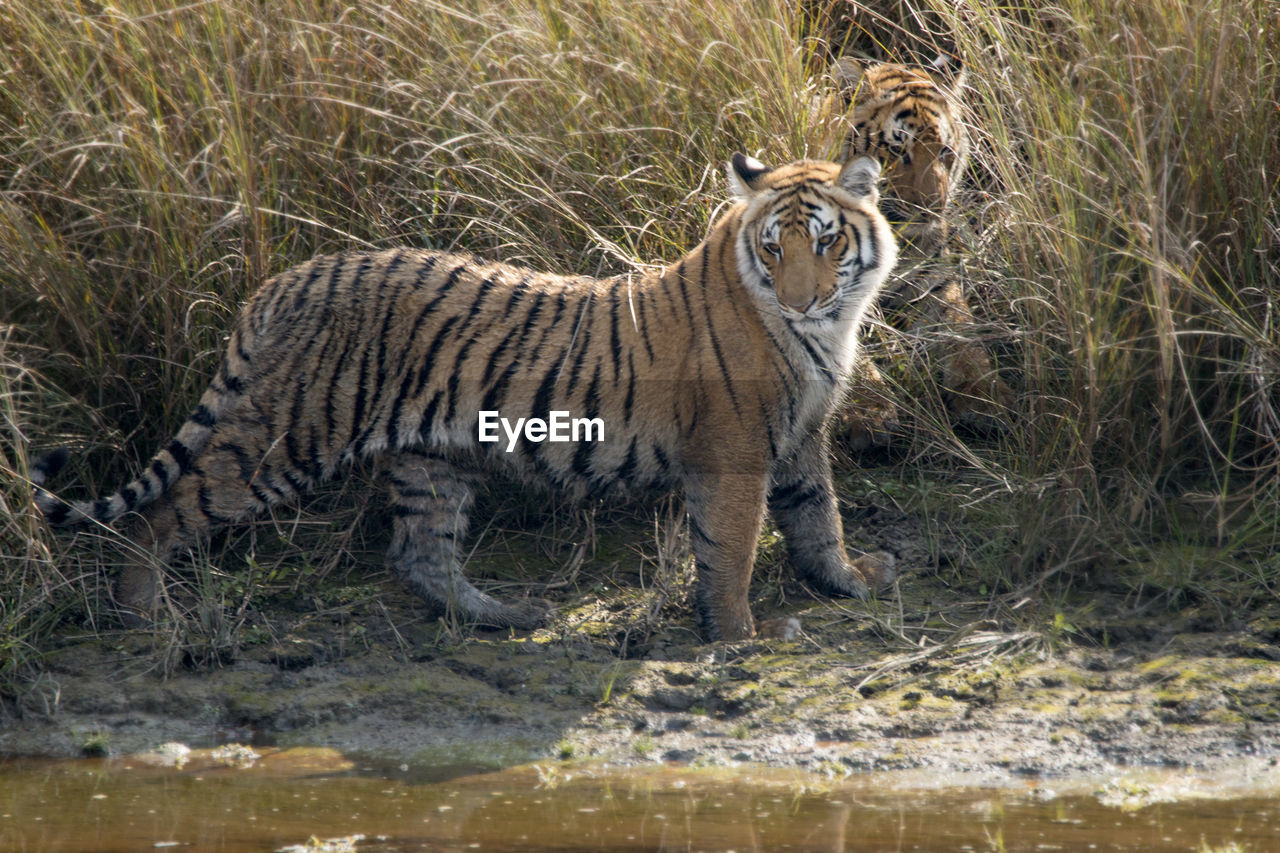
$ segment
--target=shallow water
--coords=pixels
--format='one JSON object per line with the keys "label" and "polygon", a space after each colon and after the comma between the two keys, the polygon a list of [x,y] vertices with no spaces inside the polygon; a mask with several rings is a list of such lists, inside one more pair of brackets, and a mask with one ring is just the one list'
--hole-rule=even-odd
{"label": "shallow water", "polygon": [[65,761],[21,760],[0,761],[0,851],[130,851],[161,848],[230,851],[275,850],[316,840],[363,835],[350,849],[365,851],[470,850],[975,850],[1195,851],[1234,843],[1245,851],[1280,850],[1280,769],[1222,791],[1223,782],[1183,774],[1135,775],[1120,782],[1071,785],[1054,792],[1046,782],[1003,788],[953,787],[924,774],[863,776],[832,783],[794,772],[701,770],[678,767],[634,769],[570,768],[554,764],[494,772],[349,759],[331,750],[265,750],[247,766],[219,766],[206,750],[196,750],[182,767],[158,766],[158,756]]}

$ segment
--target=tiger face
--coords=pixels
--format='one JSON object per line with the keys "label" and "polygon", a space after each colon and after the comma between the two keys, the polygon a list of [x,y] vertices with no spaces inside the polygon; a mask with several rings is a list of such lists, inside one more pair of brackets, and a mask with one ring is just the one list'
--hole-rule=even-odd
{"label": "tiger face", "polygon": [[861,271],[893,266],[893,259],[882,255],[894,246],[891,235],[881,232],[885,221],[875,213],[879,195],[877,187],[881,166],[870,158],[855,158],[842,167],[833,163],[805,161],[771,170],[752,158],[735,155],[728,174],[738,196],[748,203],[736,248],[739,270],[745,282],[755,282],[761,311],[778,313],[791,322],[819,322],[835,318],[856,319],[870,294],[861,292],[871,286],[875,277],[860,275]]}
{"label": "tiger face", "polygon": [[841,160],[862,156],[874,157],[884,168],[885,193],[880,203],[882,212],[894,225],[900,238],[918,254],[931,257],[940,251],[946,238],[946,213],[967,158],[968,143],[958,95],[963,78],[955,57],[943,57],[927,68],[892,64],[865,65],[843,56],[831,71],[845,107],[847,129]]}

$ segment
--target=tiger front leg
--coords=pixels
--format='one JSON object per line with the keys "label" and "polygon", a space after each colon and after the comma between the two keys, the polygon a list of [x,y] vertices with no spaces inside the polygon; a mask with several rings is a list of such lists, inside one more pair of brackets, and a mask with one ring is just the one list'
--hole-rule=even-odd
{"label": "tiger front leg", "polygon": [[950,332],[947,339],[938,347],[941,364],[941,378],[948,407],[955,421],[979,432],[999,432],[1007,429],[1015,401],[1013,392],[1001,378],[993,364],[982,341],[975,337],[976,321],[960,283],[952,279],[932,293],[925,309],[931,316],[925,318]]}
{"label": "tiger front leg", "polygon": [[850,561],[843,543],[843,530],[833,486],[826,430],[810,433],[792,454],[778,463],[773,474],[768,499],[769,510],[785,539],[791,560],[801,578],[826,594],[865,598],[870,590],[879,590],[889,585],[895,577],[895,557],[886,551],[864,554]]}
{"label": "tiger front leg", "polygon": [[757,543],[763,519],[766,477],[749,473],[697,477],[685,483],[686,500],[692,548],[697,566],[697,610],[700,627],[705,638],[710,641],[733,641],[751,638],[755,633],[755,625],[750,611],[748,594]]}
{"label": "tiger front leg", "polygon": [[861,355],[856,362],[849,391],[835,419],[835,428],[840,439],[850,451],[859,452],[888,445],[900,428],[898,407],[893,398],[894,392],[890,382],[881,374],[876,365],[869,357]]}
{"label": "tiger front leg", "polygon": [[389,566],[408,582],[420,597],[472,623],[492,627],[528,630],[541,625],[547,616],[546,608],[530,603],[504,603],[478,590],[463,576],[460,559],[473,494],[462,473],[447,460],[422,451],[406,450],[396,455],[387,466],[392,498],[393,538],[387,556]]}

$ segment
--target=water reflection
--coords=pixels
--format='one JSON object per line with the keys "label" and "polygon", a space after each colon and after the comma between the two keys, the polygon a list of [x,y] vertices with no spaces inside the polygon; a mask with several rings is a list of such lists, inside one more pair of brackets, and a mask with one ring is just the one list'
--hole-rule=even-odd
{"label": "water reflection", "polygon": [[179,768],[154,757],[68,761],[13,761],[0,763],[0,851],[132,851],[167,846],[188,850],[261,851],[307,844],[309,839],[363,836],[353,847],[359,851],[514,850],[670,850],[803,851],[1022,850],[1195,851],[1232,844],[1255,851],[1280,850],[1280,784],[1264,778],[1232,799],[1200,798],[1189,776],[1179,802],[1150,802],[1153,788],[1141,782],[1121,782],[1119,798],[1095,795],[1089,785],[1060,796],[1032,784],[1011,789],[912,787],[912,780],[872,775],[829,784],[792,772],[716,772],[667,767],[640,770],[570,769],[554,764],[495,772],[478,772],[414,763],[369,764],[327,750],[262,750],[260,759],[238,766],[223,766],[198,749]]}

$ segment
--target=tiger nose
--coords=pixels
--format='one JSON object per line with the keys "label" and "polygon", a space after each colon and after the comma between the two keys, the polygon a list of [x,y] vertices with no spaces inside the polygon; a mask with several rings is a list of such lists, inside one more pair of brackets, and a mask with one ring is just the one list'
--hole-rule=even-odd
{"label": "tiger nose", "polygon": [[790,300],[782,300],[785,306],[798,313],[806,313],[809,308],[812,307],[817,300],[817,296],[813,296],[802,302],[793,302]]}

